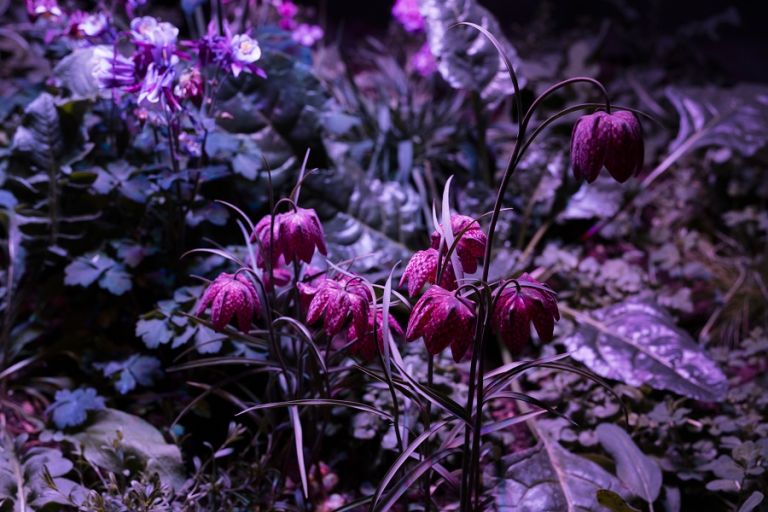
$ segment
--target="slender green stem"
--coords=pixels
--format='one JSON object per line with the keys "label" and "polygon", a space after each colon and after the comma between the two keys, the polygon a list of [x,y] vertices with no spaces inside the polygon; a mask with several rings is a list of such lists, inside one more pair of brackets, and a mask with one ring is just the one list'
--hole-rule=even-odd
{"label": "slender green stem", "polygon": [[[424,488],[424,508],[425,512],[429,512],[431,508],[431,494],[430,490],[431,472],[431,468],[428,468],[425,473],[423,482]],[[427,384],[429,388],[432,388],[434,376],[434,356],[430,355],[428,359],[428,367]],[[431,403],[427,402],[425,410],[425,431],[429,431],[431,428]],[[431,455],[431,446],[428,438],[424,443],[424,460],[427,460]]]}

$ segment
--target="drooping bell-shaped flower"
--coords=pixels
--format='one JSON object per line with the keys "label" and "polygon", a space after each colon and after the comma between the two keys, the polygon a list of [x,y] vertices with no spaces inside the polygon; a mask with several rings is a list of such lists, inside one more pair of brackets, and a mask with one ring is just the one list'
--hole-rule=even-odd
{"label": "drooping bell-shaped flower", "polygon": [[309,263],[317,249],[325,255],[327,251],[323,229],[314,209],[297,208],[285,213],[277,214],[274,218],[274,227],[270,237],[271,216],[267,215],[258,222],[251,236],[251,241],[258,241],[261,247],[260,260],[264,261],[270,251],[270,239],[274,244],[271,249],[273,264],[277,264],[282,257],[284,262],[288,263],[300,260]]}
{"label": "drooping bell-shaped flower", "polygon": [[423,338],[428,352],[432,355],[437,354],[450,345],[453,357],[456,362],[460,361],[472,344],[476,319],[476,315],[472,303],[437,285],[432,285],[414,306],[407,326],[406,341],[413,341],[419,338]]}
{"label": "drooping bell-shaped flower", "polygon": [[[406,267],[400,281],[401,288],[406,283],[409,296],[413,297],[420,292],[427,283],[436,284],[438,270],[439,254],[436,249],[431,248],[414,253]],[[448,261],[441,276],[441,286],[446,289],[454,291],[457,287],[454,271],[450,261]],[[441,262],[446,262],[445,257]]]}
{"label": "drooping bell-shaped flower", "polygon": [[[470,217],[453,213],[451,217],[451,228],[455,239],[461,235],[455,249],[461,264],[463,272],[474,273],[478,266],[477,261],[483,257],[487,241],[487,236],[477,221]],[[431,236],[432,248],[439,249],[441,244],[442,234],[438,231],[434,231]],[[447,251],[448,247],[444,247],[442,251]]]}
{"label": "drooping bell-shaped flower", "polygon": [[[349,349],[351,353],[358,355],[367,362],[376,356],[378,342],[378,350],[383,350],[383,312],[381,308],[377,308],[375,319],[375,324],[376,334],[374,337],[374,317],[373,310],[370,310],[366,328],[360,336],[354,323],[350,324],[347,330],[346,336],[348,342],[353,342]],[[395,318],[390,314],[388,320],[390,333],[397,337],[403,337],[404,333],[402,328]]]}
{"label": "drooping bell-shaped flower", "polygon": [[560,316],[556,300],[555,293],[526,273],[517,278],[517,283],[507,285],[502,291],[496,302],[492,320],[494,330],[501,338],[512,353],[519,353],[529,341],[532,322],[542,342],[548,342],[552,339],[555,321],[559,320]]}
{"label": "drooping bell-shaped flower", "polygon": [[368,289],[363,283],[362,278],[343,275],[333,279],[327,278],[320,281],[315,290],[314,296],[309,305],[307,313],[307,324],[315,324],[322,316],[324,320],[324,330],[328,336],[333,336],[339,333],[350,321],[354,326],[357,332],[364,332],[368,323],[369,307],[372,298]]}
{"label": "drooping bell-shaped flower", "polygon": [[605,167],[613,178],[622,184],[642,168],[644,156],[644,143],[641,125],[634,113],[627,111],[618,111],[610,113],[600,111],[581,117],[574,126],[571,141],[571,157],[574,176],[579,180],[584,179],[591,183],[597,178],[602,168]]}
{"label": "drooping bell-shaped flower", "polygon": [[215,329],[222,330],[236,315],[240,331],[248,331],[253,317],[261,312],[261,306],[256,288],[246,275],[241,273],[235,274],[221,273],[206,289],[196,310],[196,315],[201,315],[211,305],[211,320]]}

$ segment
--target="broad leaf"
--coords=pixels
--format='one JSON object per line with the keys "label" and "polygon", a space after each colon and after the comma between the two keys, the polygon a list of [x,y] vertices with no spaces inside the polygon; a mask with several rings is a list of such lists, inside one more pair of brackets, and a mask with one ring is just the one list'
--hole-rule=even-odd
{"label": "broad leaf", "polygon": [[83,456],[94,465],[119,474],[125,469],[125,462],[111,448],[118,439],[121,448],[138,466],[134,469],[158,473],[163,482],[178,489],[184,482],[184,470],[180,451],[177,446],[166,442],[161,433],[153,426],[139,417],[111,408],[97,413],[95,421],[83,431],[67,437],[76,447],[83,447]]}
{"label": "broad leaf", "polygon": [[58,159],[62,156],[64,148],[59,116],[53,97],[47,93],[42,93],[26,107],[23,123],[14,134],[12,147],[14,151],[27,155],[35,166],[40,170],[50,171],[56,168]]}
{"label": "broad leaf", "polygon": [[481,6],[474,0],[420,0],[420,10],[425,19],[428,43],[432,54],[436,57],[440,74],[454,88],[480,92],[487,102],[493,102],[513,94],[514,90],[506,68],[494,45],[480,31],[468,26],[453,26],[459,22],[471,22],[483,27],[497,38],[518,75],[519,87],[524,87],[525,81],[520,74],[521,63],[515,50],[505,38],[498,22],[488,10]]}
{"label": "broad leaf", "polygon": [[149,386],[153,385],[156,378],[162,374],[160,361],[155,357],[136,354],[123,361],[113,361],[103,366],[102,369],[105,377],[117,379],[114,384],[117,391],[124,395],[132,390],[138,385],[145,386]]}
{"label": "broad leaf", "polygon": [[617,479],[592,461],[568,451],[542,429],[538,429],[541,434],[540,441],[536,446],[505,457],[503,462],[507,470],[494,492],[497,509],[501,512],[536,512],[545,510],[556,511],[603,511],[602,506],[598,504],[596,497],[598,490],[606,489],[622,495],[621,486]]}
{"label": "broad leaf", "polygon": [[665,93],[678,112],[680,119],[678,133],[670,148],[674,150],[681,146],[687,141],[691,144],[689,150],[699,147],[710,146],[724,146],[738,151],[746,156],[752,156],[768,143],[768,87],[762,85],[742,84],[730,89],[720,88],[711,86],[707,87],[668,88]]}
{"label": "broad leaf", "polygon": [[603,447],[614,459],[616,463],[616,472],[618,477],[633,494],[644,499],[648,503],[654,503],[659,495],[662,483],[662,474],[658,464],[643,453],[624,430],[613,424],[603,423],[598,426],[596,431],[599,441]]}
{"label": "broad leaf", "polygon": [[573,358],[579,360],[600,376],[624,382],[633,386],[648,385],[656,389],[668,390],[693,399],[715,401],[722,399],[727,391],[727,380],[722,371],[700,346],[684,331],[676,327],[672,318],[660,307],[652,303],[631,299],[621,303],[595,311],[591,315],[575,314],[582,325],[577,332],[563,341]]}

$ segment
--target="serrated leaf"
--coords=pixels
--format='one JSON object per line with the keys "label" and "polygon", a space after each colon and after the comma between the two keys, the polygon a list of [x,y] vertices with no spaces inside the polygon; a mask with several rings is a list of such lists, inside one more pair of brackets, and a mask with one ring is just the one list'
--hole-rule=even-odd
{"label": "serrated leaf", "polygon": [[690,150],[698,147],[713,146],[725,146],[736,150],[746,156],[752,156],[768,143],[768,87],[754,84],[741,84],[732,88],[721,88],[713,86],[701,87],[669,87],[665,93],[679,114],[679,128],[677,136],[670,145],[670,149],[675,150],[691,139]]}
{"label": "serrated leaf", "polygon": [[614,424],[602,423],[597,427],[596,432],[600,443],[607,452],[611,454],[616,464],[616,472],[618,477],[633,494],[642,498],[649,503],[655,502],[659,495],[662,483],[662,474],[658,464],[643,453],[624,430]]}
{"label": "serrated leaf", "polygon": [[22,126],[19,127],[14,135],[12,146],[12,150],[28,155],[35,166],[44,171],[49,171],[55,168],[64,148],[59,116],[53,97],[45,92],[40,95],[26,107]]}
{"label": "serrated leaf", "polygon": [[660,306],[644,301],[630,299],[624,302],[592,312],[588,316],[577,312],[576,317],[582,324],[576,333],[562,340],[573,357],[599,375],[635,386],[648,385],[656,389],[669,390],[684,396],[700,400],[717,401],[724,397],[728,387],[726,377],[717,365],[697,343],[684,331],[677,327],[672,319]]}
{"label": "serrated leaf", "polygon": [[128,273],[123,265],[115,262],[115,264],[106,271],[99,279],[99,286],[104,289],[115,295],[121,295],[132,288],[131,276]]}
{"label": "serrated leaf", "polygon": [[100,253],[89,253],[77,258],[65,268],[65,273],[64,284],[71,286],[81,286],[86,287],[90,285],[98,279],[109,269],[117,263],[114,260]]}
{"label": "serrated leaf", "polygon": [[501,512],[536,512],[545,510],[574,512],[579,511],[604,511],[602,507],[597,501],[597,492],[605,489],[622,495],[621,485],[618,480],[595,463],[568,451],[547,433],[540,429],[542,433],[540,441],[536,446],[505,457],[503,462],[507,469],[505,474],[494,491],[496,507]]}
{"label": "serrated leaf", "polygon": [[504,37],[498,22],[492,14],[474,0],[420,0],[420,11],[424,17],[428,43],[431,51],[437,60],[438,70],[443,78],[454,88],[480,92],[484,100],[491,103],[513,94],[514,89],[506,68],[494,45],[480,32],[470,26],[453,26],[459,22],[471,22],[485,28],[497,38],[518,75],[519,87],[524,87],[525,81],[520,72],[521,65],[520,60],[514,48]]}

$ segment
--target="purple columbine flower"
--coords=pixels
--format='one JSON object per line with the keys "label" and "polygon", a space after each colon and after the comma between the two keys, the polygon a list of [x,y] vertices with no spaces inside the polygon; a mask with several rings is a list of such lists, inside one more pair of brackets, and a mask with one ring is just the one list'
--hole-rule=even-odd
{"label": "purple columbine flower", "polygon": [[410,342],[422,337],[428,352],[432,355],[437,354],[450,345],[454,360],[458,362],[463,358],[473,341],[476,317],[472,303],[437,285],[432,285],[415,305],[412,311],[408,324],[406,334],[406,340]]}
{"label": "purple columbine flower", "polygon": [[526,345],[530,337],[530,325],[532,321],[540,338],[544,342],[550,342],[553,336],[554,324],[560,317],[554,292],[525,272],[512,284],[508,284],[502,291],[496,302],[492,320],[493,327],[512,353],[519,353]]}
{"label": "purple columbine flower", "polygon": [[28,14],[33,21],[40,17],[53,18],[61,16],[63,13],[56,0],[25,0],[25,6]]}
{"label": "purple columbine flower", "polygon": [[274,219],[274,229],[270,237],[271,216],[267,215],[258,222],[251,236],[251,241],[257,241],[261,247],[260,256],[260,262],[265,261],[261,255],[266,256],[270,251],[270,238],[275,243],[271,248],[273,265],[277,265],[281,261],[288,263],[300,260],[309,263],[317,250],[326,255],[327,251],[323,229],[314,209],[307,209],[296,207],[296,209],[285,213],[277,214]]}
{"label": "purple columbine flower", "polygon": [[418,32],[424,29],[424,19],[419,10],[419,0],[397,0],[392,9],[392,13],[395,18],[404,28],[408,32]]}
{"label": "purple columbine flower", "polygon": [[77,24],[75,28],[76,32],[84,37],[93,38],[100,36],[108,29],[108,18],[102,13],[98,13],[96,14],[89,14],[84,16]]}
{"label": "purple columbine flower", "polygon": [[174,93],[177,98],[190,100],[199,106],[202,102],[203,90],[203,86],[202,77],[200,71],[197,67],[191,67],[183,71],[174,89]]}
{"label": "purple columbine flower", "polygon": [[181,107],[173,92],[175,72],[173,68],[169,67],[164,69],[159,69],[155,63],[151,63],[148,68],[140,89],[137,100],[138,105],[150,106],[158,104],[167,106],[174,111],[178,111]]}
{"label": "purple columbine flower", "polygon": [[92,60],[92,73],[98,84],[103,88],[120,88],[131,87],[136,84],[136,77],[134,61],[119,54],[114,47],[97,46],[94,49]]}
{"label": "purple columbine flower", "polygon": [[[455,214],[451,216],[451,227],[454,238],[458,238],[460,234],[464,231],[456,246],[456,251],[462,267],[462,270],[468,273],[474,273],[478,267],[477,261],[484,256],[487,240],[487,236],[477,221],[470,217],[462,215]],[[434,231],[431,236],[432,248],[439,249],[441,244],[442,235],[439,231]],[[446,252],[448,248],[444,246],[442,250]]]}
{"label": "purple columbine flower", "polygon": [[321,40],[324,34],[323,30],[320,26],[303,23],[295,28],[292,33],[292,39],[303,46],[310,47],[314,45],[317,41]]}
{"label": "purple columbine flower", "polygon": [[175,65],[178,60],[176,45],[179,29],[168,22],[161,22],[149,16],[132,19],[130,34],[133,42],[139,48],[134,57],[140,76],[149,69],[150,64],[164,68]]}
{"label": "purple columbine flower", "polygon": [[582,116],[574,125],[571,141],[571,157],[574,176],[579,180],[584,178],[591,183],[596,179],[604,166],[615,180],[622,184],[642,168],[644,156],[644,143],[641,125],[633,112],[621,111],[610,113],[600,111],[593,114]]}
{"label": "purple columbine flower", "polygon": [[241,273],[235,274],[221,273],[206,289],[196,310],[196,315],[200,316],[211,305],[211,320],[215,329],[221,331],[236,315],[239,329],[245,332],[249,330],[253,316],[259,314],[261,310],[261,306],[256,289],[248,277]]}
{"label": "purple columbine flower", "polygon": [[[413,297],[420,292],[427,283],[435,285],[437,278],[439,254],[437,250],[433,248],[428,249],[414,253],[405,269],[400,281],[400,288],[407,282],[407,289],[409,296]],[[441,277],[441,281],[440,285],[444,288],[450,290],[455,290],[457,286],[453,267],[448,260],[447,264]]]}
{"label": "purple columbine flower", "polygon": [[[383,350],[383,311],[378,307],[375,316],[375,322],[376,334],[374,337],[374,315],[373,310],[370,310],[366,330],[359,337],[354,323],[350,324],[347,330],[346,337],[347,341],[352,343],[349,350],[352,354],[356,354],[366,361],[370,361],[376,356],[378,343],[378,350]],[[390,333],[398,337],[403,337],[404,333],[402,328],[395,318],[390,314],[388,320]]]}
{"label": "purple columbine flower", "polygon": [[307,315],[307,324],[315,324],[322,316],[324,320],[324,330],[328,336],[336,336],[350,321],[355,327],[355,332],[365,332],[369,313],[371,296],[367,287],[363,283],[362,278],[343,275],[335,279],[324,279],[318,284],[313,298],[309,305]]}
{"label": "purple columbine flower", "polygon": [[428,43],[425,42],[418,51],[411,55],[408,64],[409,68],[414,72],[423,77],[427,77],[433,74],[437,69],[437,62],[430,48]]}
{"label": "purple columbine flower", "polygon": [[261,56],[261,50],[257,41],[245,34],[239,34],[232,37],[230,44],[231,48],[231,71],[236,78],[244,69],[252,70],[252,64],[259,60]]}

